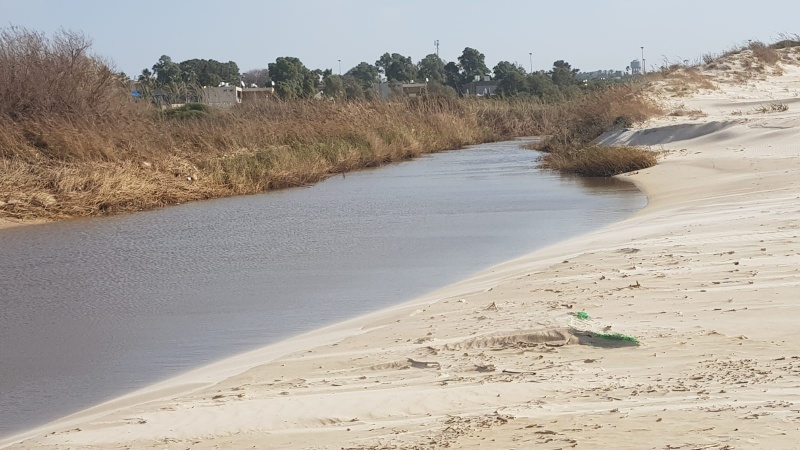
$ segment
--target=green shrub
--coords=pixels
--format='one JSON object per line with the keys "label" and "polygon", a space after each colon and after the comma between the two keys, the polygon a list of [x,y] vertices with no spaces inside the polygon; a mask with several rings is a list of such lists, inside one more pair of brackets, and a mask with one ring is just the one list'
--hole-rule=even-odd
{"label": "green shrub", "polygon": [[211,113],[211,107],[201,103],[188,103],[178,107],[169,109],[164,112],[164,117],[168,119],[176,119],[180,120],[195,119],[201,119],[209,117]]}

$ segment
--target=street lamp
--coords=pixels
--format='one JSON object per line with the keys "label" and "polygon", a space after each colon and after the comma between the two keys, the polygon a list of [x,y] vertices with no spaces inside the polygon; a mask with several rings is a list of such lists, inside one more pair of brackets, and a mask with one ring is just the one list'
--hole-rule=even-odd
{"label": "street lamp", "polygon": [[341,77],[341,59],[338,59],[338,62],[339,74]]}
{"label": "street lamp", "polygon": [[533,73],[532,56],[532,52],[529,52],[530,64],[530,73]]}
{"label": "street lamp", "polygon": [[642,66],[641,71],[643,75],[646,71],[646,65],[644,57],[644,46],[641,47],[642,55]]}

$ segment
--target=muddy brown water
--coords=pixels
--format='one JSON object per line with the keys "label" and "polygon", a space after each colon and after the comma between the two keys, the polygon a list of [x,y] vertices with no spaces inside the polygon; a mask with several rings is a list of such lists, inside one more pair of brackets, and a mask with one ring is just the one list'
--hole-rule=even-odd
{"label": "muddy brown water", "polygon": [[0,437],[8,436],[219,359],[269,344],[316,328],[399,303],[454,282],[477,271],[544,246],[620,220],[646,204],[646,197],[630,184],[608,179],[577,179],[535,169],[536,153],[519,149],[519,142],[506,142],[441,153],[377,169],[333,177],[312,187],[187,204],[150,212],[0,230]]}

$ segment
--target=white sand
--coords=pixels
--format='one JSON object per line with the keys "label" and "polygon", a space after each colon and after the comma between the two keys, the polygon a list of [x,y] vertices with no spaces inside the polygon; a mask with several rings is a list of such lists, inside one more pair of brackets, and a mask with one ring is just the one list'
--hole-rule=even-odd
{"label": "white sand", "polygon": [[[787,65],[785,75],[743,85],[723,84],[719,89],[668,101],[705,112],[705,118],[667,117],[606,137],[605,142],[650,145],[668,152],[659,166],[626,176],[648,193],[650,205],[623,222],[509,262],[407,304],[331,327],[202,369],[21,436],[12,448],[426,448],[431,447],[480,448],[795,448],[800,440],[800,191],[800,67]],[[566,330],[570,326],[629,334],[642,340],[639,347],[601,346],[606,341]],[[790,106],[788,112],[751,114],[758,105],[781,100]],[[584,323],[569,313],[586,311],[593,319]]]}

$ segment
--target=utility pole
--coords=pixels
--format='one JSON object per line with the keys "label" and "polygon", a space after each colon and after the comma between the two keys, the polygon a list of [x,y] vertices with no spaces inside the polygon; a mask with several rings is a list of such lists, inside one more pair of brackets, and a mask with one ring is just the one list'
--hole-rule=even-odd
{"label": "utility pole", "polygon": [[645,74],[646,70],[646,65],[644,57],[644,46],[641,47],[642,55],[642,66],[641,70],[642,74]]}
{"label": "utility pole", "polygon": [[437,58],[439,55],[439,48],[440,42],[438,39],[434,41],[435,51]]}
{"label": "utility pole", "polygon": [[341,77],[342,72],[341,71],[341,59],[338,59],[338,62],[339,74]]}
{"label": "utility pole", "polygon": [[530,73],[533,73],[532,55],[532,52],[529,52],[530,66]]}

